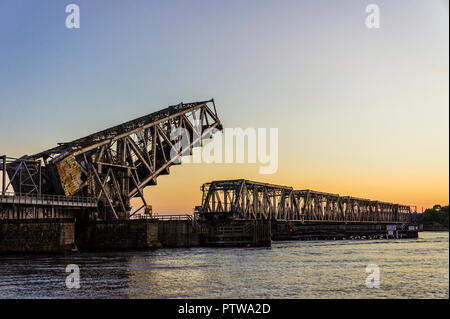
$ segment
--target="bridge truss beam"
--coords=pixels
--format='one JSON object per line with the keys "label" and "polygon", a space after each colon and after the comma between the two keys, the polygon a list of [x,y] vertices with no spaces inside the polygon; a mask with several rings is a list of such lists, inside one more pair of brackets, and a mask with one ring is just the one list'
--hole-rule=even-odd
{"label": "bridge truss beam", "polygon": [[239,180],[213,181],[202,186],[203,195],[202,200],[202,205],[199,209],[200,214],[214,213],[227,214],[236,219],[267,219],[279,221],[324,222],[349,222],[364,223],[368,222],[379,223],[405,223],[411,221],[411,211],[410,206],[358,198],[309,190],[295,190],[291,187],[255,182],[242,179]]}

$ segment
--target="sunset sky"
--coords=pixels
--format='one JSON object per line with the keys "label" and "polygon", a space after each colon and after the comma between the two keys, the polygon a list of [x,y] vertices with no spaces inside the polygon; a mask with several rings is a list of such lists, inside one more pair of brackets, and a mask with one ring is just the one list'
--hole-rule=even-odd
{"label": "sunset sky", "polygon": [[[212,1],[202,0],[180,1],[36,1],[0,0],[0,155],[18,156],[36,153],[62,142],[66,142],[178,103],[215,99],[219,117],[225,127],[279,128],[279,166],[276,174],[259,175],[259,164],[189,164],[172,167],[171,174],[158,178],[158,185],[145,190],[146,196],[157,213],[190,213],[201,200],[200,185],[213,180],[242,178],[345,195],[416,205],[419,211],[435,204],[447,205],[449,196],[449,82],[448,1],[436,0],[370,1],[294,1],[242,0]],[[71,2],[80,5],[81,29],[66,29],[65,6]],[[380,29],[368,29],[365,25],[367,3],[377,3],[380,8]]]}

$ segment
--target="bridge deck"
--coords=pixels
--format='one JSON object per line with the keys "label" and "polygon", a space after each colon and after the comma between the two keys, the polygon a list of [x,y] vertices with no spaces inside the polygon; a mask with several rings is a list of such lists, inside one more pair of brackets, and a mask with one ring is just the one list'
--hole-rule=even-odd
{"label": "bridge deck", "polygon": [[97,199],[90,197],[69,197],[57,195],[47,195],[25,194],[6,193],[5,195],[0,195],[0,204],[13,204],[28,205],[51,206],[74,207],[91,207],[97,207]]}

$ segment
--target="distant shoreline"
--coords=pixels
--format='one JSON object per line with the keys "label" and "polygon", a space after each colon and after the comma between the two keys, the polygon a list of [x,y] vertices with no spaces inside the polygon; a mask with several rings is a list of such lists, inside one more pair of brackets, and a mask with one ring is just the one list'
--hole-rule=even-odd
{"label": "distant shoreline", "polygon": [[420,224],[419,225],[419,232],[425,231],[440,232],[449,232],[449,229],[439,223],[435,222],[430,222],[432,223]]}

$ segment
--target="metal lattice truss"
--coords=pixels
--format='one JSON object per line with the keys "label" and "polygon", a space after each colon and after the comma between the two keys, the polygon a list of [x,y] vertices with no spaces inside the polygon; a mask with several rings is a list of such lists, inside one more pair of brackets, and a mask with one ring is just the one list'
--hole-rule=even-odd
{"label": "metal lattice truss", "polygon": [[[5,156],[0,156],[0,171],[2,174],[2,180],[0,181],[1,187],[1,195],[5,196],[8,189],[13,188],[17,194],[40,194],[41,190],[41,166],[39,161],[13,158]],[[6,177],[9,176],[9,180],[7,183]]]}
{"label": "metal lattice truss", "polygon": [[[128,218],[130,214],[130,198],[139,197],[142,201],[142,205],[136,211],[147,205],[143,192],[144,187],[156,184],[156,180],[159,175],[169,174],[169,166],[181,163],[180,156],[190,154],[192,147],[202,146],[202,140],[211,137],[214,129],[221,130],[222,126],[217,116],[214,100],[200,102],[174,105],[162,110],[68,143],[61,143],[56,147],[34,155],[23,157],[28,160],[41,161],[43,165],[42,170],[42,192],[46,194],[58,194],[68,196],[86,196],[95,197],[99,202],[99,208],[103,208],[107,215],[116,218]],[[184,131],[188,133],[189,142],[188,147],[182,146],[181,139],[186,137]]]}
{"label": "metal lattice truss", "polygon": [[267,219],[281,221],[322,222],[377,222],[396,223],[409,222],[411,217],[409,206],[357,198],[308,190],[295,190],[291,187],[242,180],[213,181],[202,186],[203,195],[202,204],[199,210],[200,213],[218,213],[227,214],[236,219]]}

